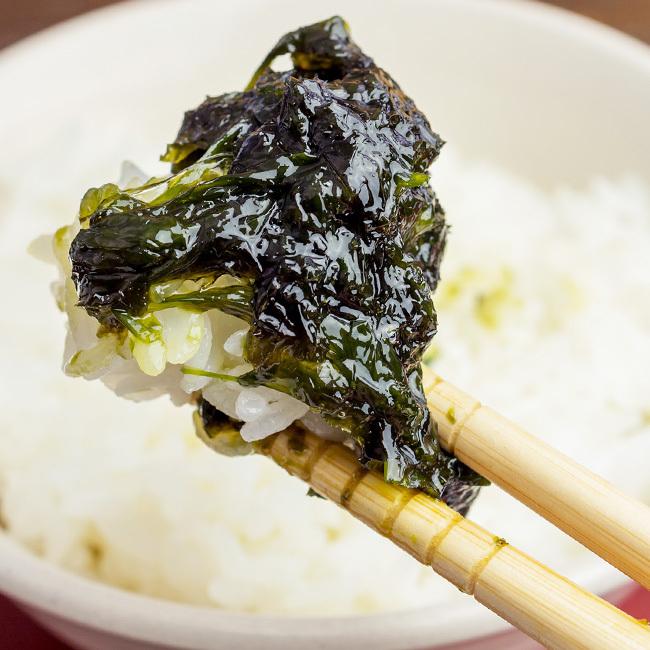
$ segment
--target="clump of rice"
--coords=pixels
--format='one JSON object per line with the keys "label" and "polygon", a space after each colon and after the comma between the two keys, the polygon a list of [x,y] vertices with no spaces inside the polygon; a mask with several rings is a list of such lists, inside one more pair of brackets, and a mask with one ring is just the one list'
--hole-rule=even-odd
{"label": "clump of rice", "polygon": [[[38,201],[49,206],[61,188],[23,188],[0,199],[5,215],[0,240],[6,274],[21,268],[20,280],[9,282],[6,290],[15,319],[0,323],[0,345],[11,390],[1,392],[0,467],[1,514],[9,535],[48,559],[80,573],[128,589],[165,598],[244,611],[327,615],[385,611],[434,604],[463,596],[425,568],[328,502],[305,496],[305,486],[262,457],[224,458],[208,450],[192,433],[191,406],[176,407],[166,398],[137,403],[118,399],[99,382],[66,378],[56,368],[64,325],[45,288],[51,268],[24,259],[21,246],[54,222],[24,226]],[[453,227],[437,300],[441,329],[427,357],[437,371],[632,493],[650,499],[650,477],[646,467],[650,444],[650,191],[637,180],[596,180],[580,191],[561,188],[547,194],[493,166],[462,164],[448,150],[434,169],[434,180]],[[165,341],[166,360],[178,361],[153,377],[134,371],[135,355],[114,349],[109,367],[86,367],[79,374],[99,376],[118,394],[139,398],[170,392],[177,403],[186,402],[189,388],[213,391],[217,407],[249,423],[252,437],[274,417],[272,428],[302,415],[264,390],[255,389],[245,397],[230,383],[200,385],[199,377],[180,374],[179,364],[211,364],[208,368],[235,374],[240,371],[242,323],[208,315],[199,326],[181,313],[170,327],[186,334]],[[594,556],[493,487],[484,489],[470,516],[573,578],[595,564]],[[68,364],[79,349],[92,349],[94,329],[82,341],[83,323],[77,340],[69,341]],[[193,326],[202,336],[190,336]]]}
{"label": "clump of rice", "polygon": [[[282,430],[307,414],[308,407],[291,396],[263,387],[244,387],[230,380],[254,369],[244,359],[244,344],[249,327],[245,321],[216,309],[204,312],[178,307],[170,307],[146,314],[140,322],[152,322],[159,329],[160,335],[144,337],[128,328],[124,335],[99,333],[99,323],[78,305],[78,297],[71,277],[72,269],[68,253],[71,242],[81,228],[78,217],[72,225],[58,229],[53,239],[53,248],[60,276],[53,288],[59,306],[68,317],[63,366],[66,375],[100,380],[119,396],[136,401],[151,399],[167,394],[176,405],[192,402],[193,395],[200,394],[211,404],[230,417],[244,422],[239,433],[245,441],[252,442]],[[237,278],[227,275],[166,282],[152,288],[151,293],[158,302],[204,288],[220,288],[242,284]],[[132,163],[125,162],[118,183],[125,190],[146,184],[151,179]],[[150,200],[167,186],[163,179],[143,191],[138,189],[139,195],[146,193]]]}

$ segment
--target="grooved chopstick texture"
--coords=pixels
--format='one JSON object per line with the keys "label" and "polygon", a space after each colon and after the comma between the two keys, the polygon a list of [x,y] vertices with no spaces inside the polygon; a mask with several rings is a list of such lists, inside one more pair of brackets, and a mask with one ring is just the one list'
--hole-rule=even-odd
{"label": "grooved chopstick texture", "polygon": [[438,435],[442,445],[466,464],[513,496],[645,587],[650,589],[650,508],[625,494],[603,479],[529,434],[517,425],[424,367],[424,386],[431,415],[438,425]]}
{"label": "grooved chopstick texture", "polygon": [[550,648],[597,650],[625,648],[634,649],[650,648],[650,629],[647,624],[630,617],[608,603],[572,583],[511,546],[503,540],[463,517],[440,501],[419,492],[385,482],[381,474],[362,468],[350,449],[295,428],[291,428],[259,443],[256,448],[292,474],[309,483],[316,492],[340,505],[357,518],[398,545],[422,563],[429,565],[439,574],[533,638]]}

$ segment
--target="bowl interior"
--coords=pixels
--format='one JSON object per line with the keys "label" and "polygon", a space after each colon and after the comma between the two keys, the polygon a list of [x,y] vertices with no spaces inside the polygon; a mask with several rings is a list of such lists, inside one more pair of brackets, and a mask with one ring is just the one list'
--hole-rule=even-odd
{"label": "bowl interior", "polygon": [[[346,17],[356,38],[418,103],[437,131],[467,159],[490,159],[541,186],[570,183],[578,186],[593,175],[619,176],[630,171],[650,181],[650,131],[646,126],[650,101],[650,56],[646,47],[592,22],[528,2],[471,0],[423,0],[296,3],[287,0],[216,3],[209,0],[172,0],[131,3],[86,16],[23,42],[0,56],[0,84],[13,90],[5,100],[0,136],[6,153],[0,167],[0,181],[11,178],[10,164],[24,164],[27,171],[34,156],[46,156],[54,182],[70,187],[70,214],[81,191],[116,169],[122,157],[139,161],[147,170],[163,170],[156,159],[161,145],[176,131],[181,113],[209,94],[240,88],[279,34],[290,28],[338,13]],[[297,648],[309,643],[323,649],[342,645],[380,649],[432,646],[504,629],[504,623],[486,611],[473,612],[470,625],[463,607],[329,621],[235,615],[144,598],[92,583],[47,565],[0,537],[0,585],[19,600],[61,617],[107,630],[120,629],[126,636],[193,648],[212,648],[217,637],[225,647],[252,647],[263,634],[266,648]],[[79,120],[92,125],[116,142],[120,158],[101,160],[100,144],[84,169],[70,170],[46,144],[55,132],[75,128]],[[588,588],[603,590],[621,582],[616,574],[592,572],[581,580]],[[58,225],[44,217],[24,226],[27,239]],[[11,340],[11,324],[2,324],[3,341]],[[112,121],[120,125],[119,131],[109,129]]]}

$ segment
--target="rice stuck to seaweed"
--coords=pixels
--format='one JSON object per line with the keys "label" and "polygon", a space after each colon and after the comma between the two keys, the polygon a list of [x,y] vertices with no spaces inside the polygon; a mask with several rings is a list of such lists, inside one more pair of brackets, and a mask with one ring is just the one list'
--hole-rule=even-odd
{"label": "rice stuck to seaweed", "polygon": [[[186,113],[177,136],[162,158],[171,164],[171,175],[150,179],[129,165],[120,184],[110,182],[85,192],[75,224],[56,233],[57,256],[64,275],[63,305],[70,315],[70,335],[65,367],[68,374],[101,379],[121,396],[139,399],[167,392],[175,403],[196,402],[198,434],[213,448],[231,455],[252,452],[250,445],[309,414],[309,425],[350,445],[366,468],[382,471],[386,480],[427,492],[465,514],[484,480],[440,447],[422,388],[421,357],[437,330],[433,300],[447,234],[444,213],[429,182],[429,170],[444,143],[398,84],[354,43],[343,19],[335,17],[285,34],[266,57],[245,90],[212,97]],[[274,59],[290,53],[293,68],[275,72]]]}
{"label": "rice stuck to seaweed", "polygon": [[[98,322],[78,305],[78,296],[71,278],[71,266],[68,254],[71,241],[78,231],[77,225],[61,229],[56,235],[54,244],[61,278],[53,288],[59,304],[67,315],[69,324],[64,353],[64,369],[67,375],[100,380],[119,396],[137,402],[168,395],[175,405],[188,404],[197,390],[216,408],[227,416],[243,423],[240,433],[244,441],[251,442],[280,431],[307,413],[309,407],[289,395],[266,387],[246,387],[227,379],[251,371],[253,366],[244,359],[243,343],[250,328],[246,321],[216,309],[202,313],[181,307],[172,307],[156,313],[161,335],[152,341],[144,340],[135,333],[98,335]],[[127,189],[134,182],[141,184],[150,178],[131,163],[124,163],[118,186]],[[161,297],[198,290],[200,282],[180,280],[159,288]],[[235,277],[222,274],[211,286],[219,289],[242,286]],[[332,429],[342,440],[345,436],[341,431]],[[215,379],[220,374],[225,380]]]}

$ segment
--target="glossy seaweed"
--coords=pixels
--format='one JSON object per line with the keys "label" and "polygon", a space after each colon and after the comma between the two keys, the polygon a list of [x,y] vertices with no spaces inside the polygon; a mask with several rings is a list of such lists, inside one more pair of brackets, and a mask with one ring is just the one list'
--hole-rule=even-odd
{"label": "glossy seaweed", "polygon": [[[123,191],[111,184],[88,192],[81,207],[82,226],[69,251],[80,303],[109,330],[127,326],[151,310],[151,286],[164,281],[231,274],[244,282],[236,288],[199,290],[175,299],[174,303],[198,309],[217,308],[247,320],[251,325],[244,354],[255,370],[238,378],[241,384],[266,386],[294,395],[351,436],[366,467],[382,468],[387,479],[440,496],[459,510],[466,509],[483,480],[439,447],[422,390],[420,360],[436,329],[436,316],[431,295],[436,286],[447,232],[443,212],[429,184],[428,169],[444,144],[401,88],[351,41],[345,21],[337,17],[286,34],[270,52],[246,90],[209,98],[185,116],[179,134],[164,156],[175,174],[147,200],[147,190]],[[277,55],[290,53],[294,68],[278,73],[269,67]]]}

